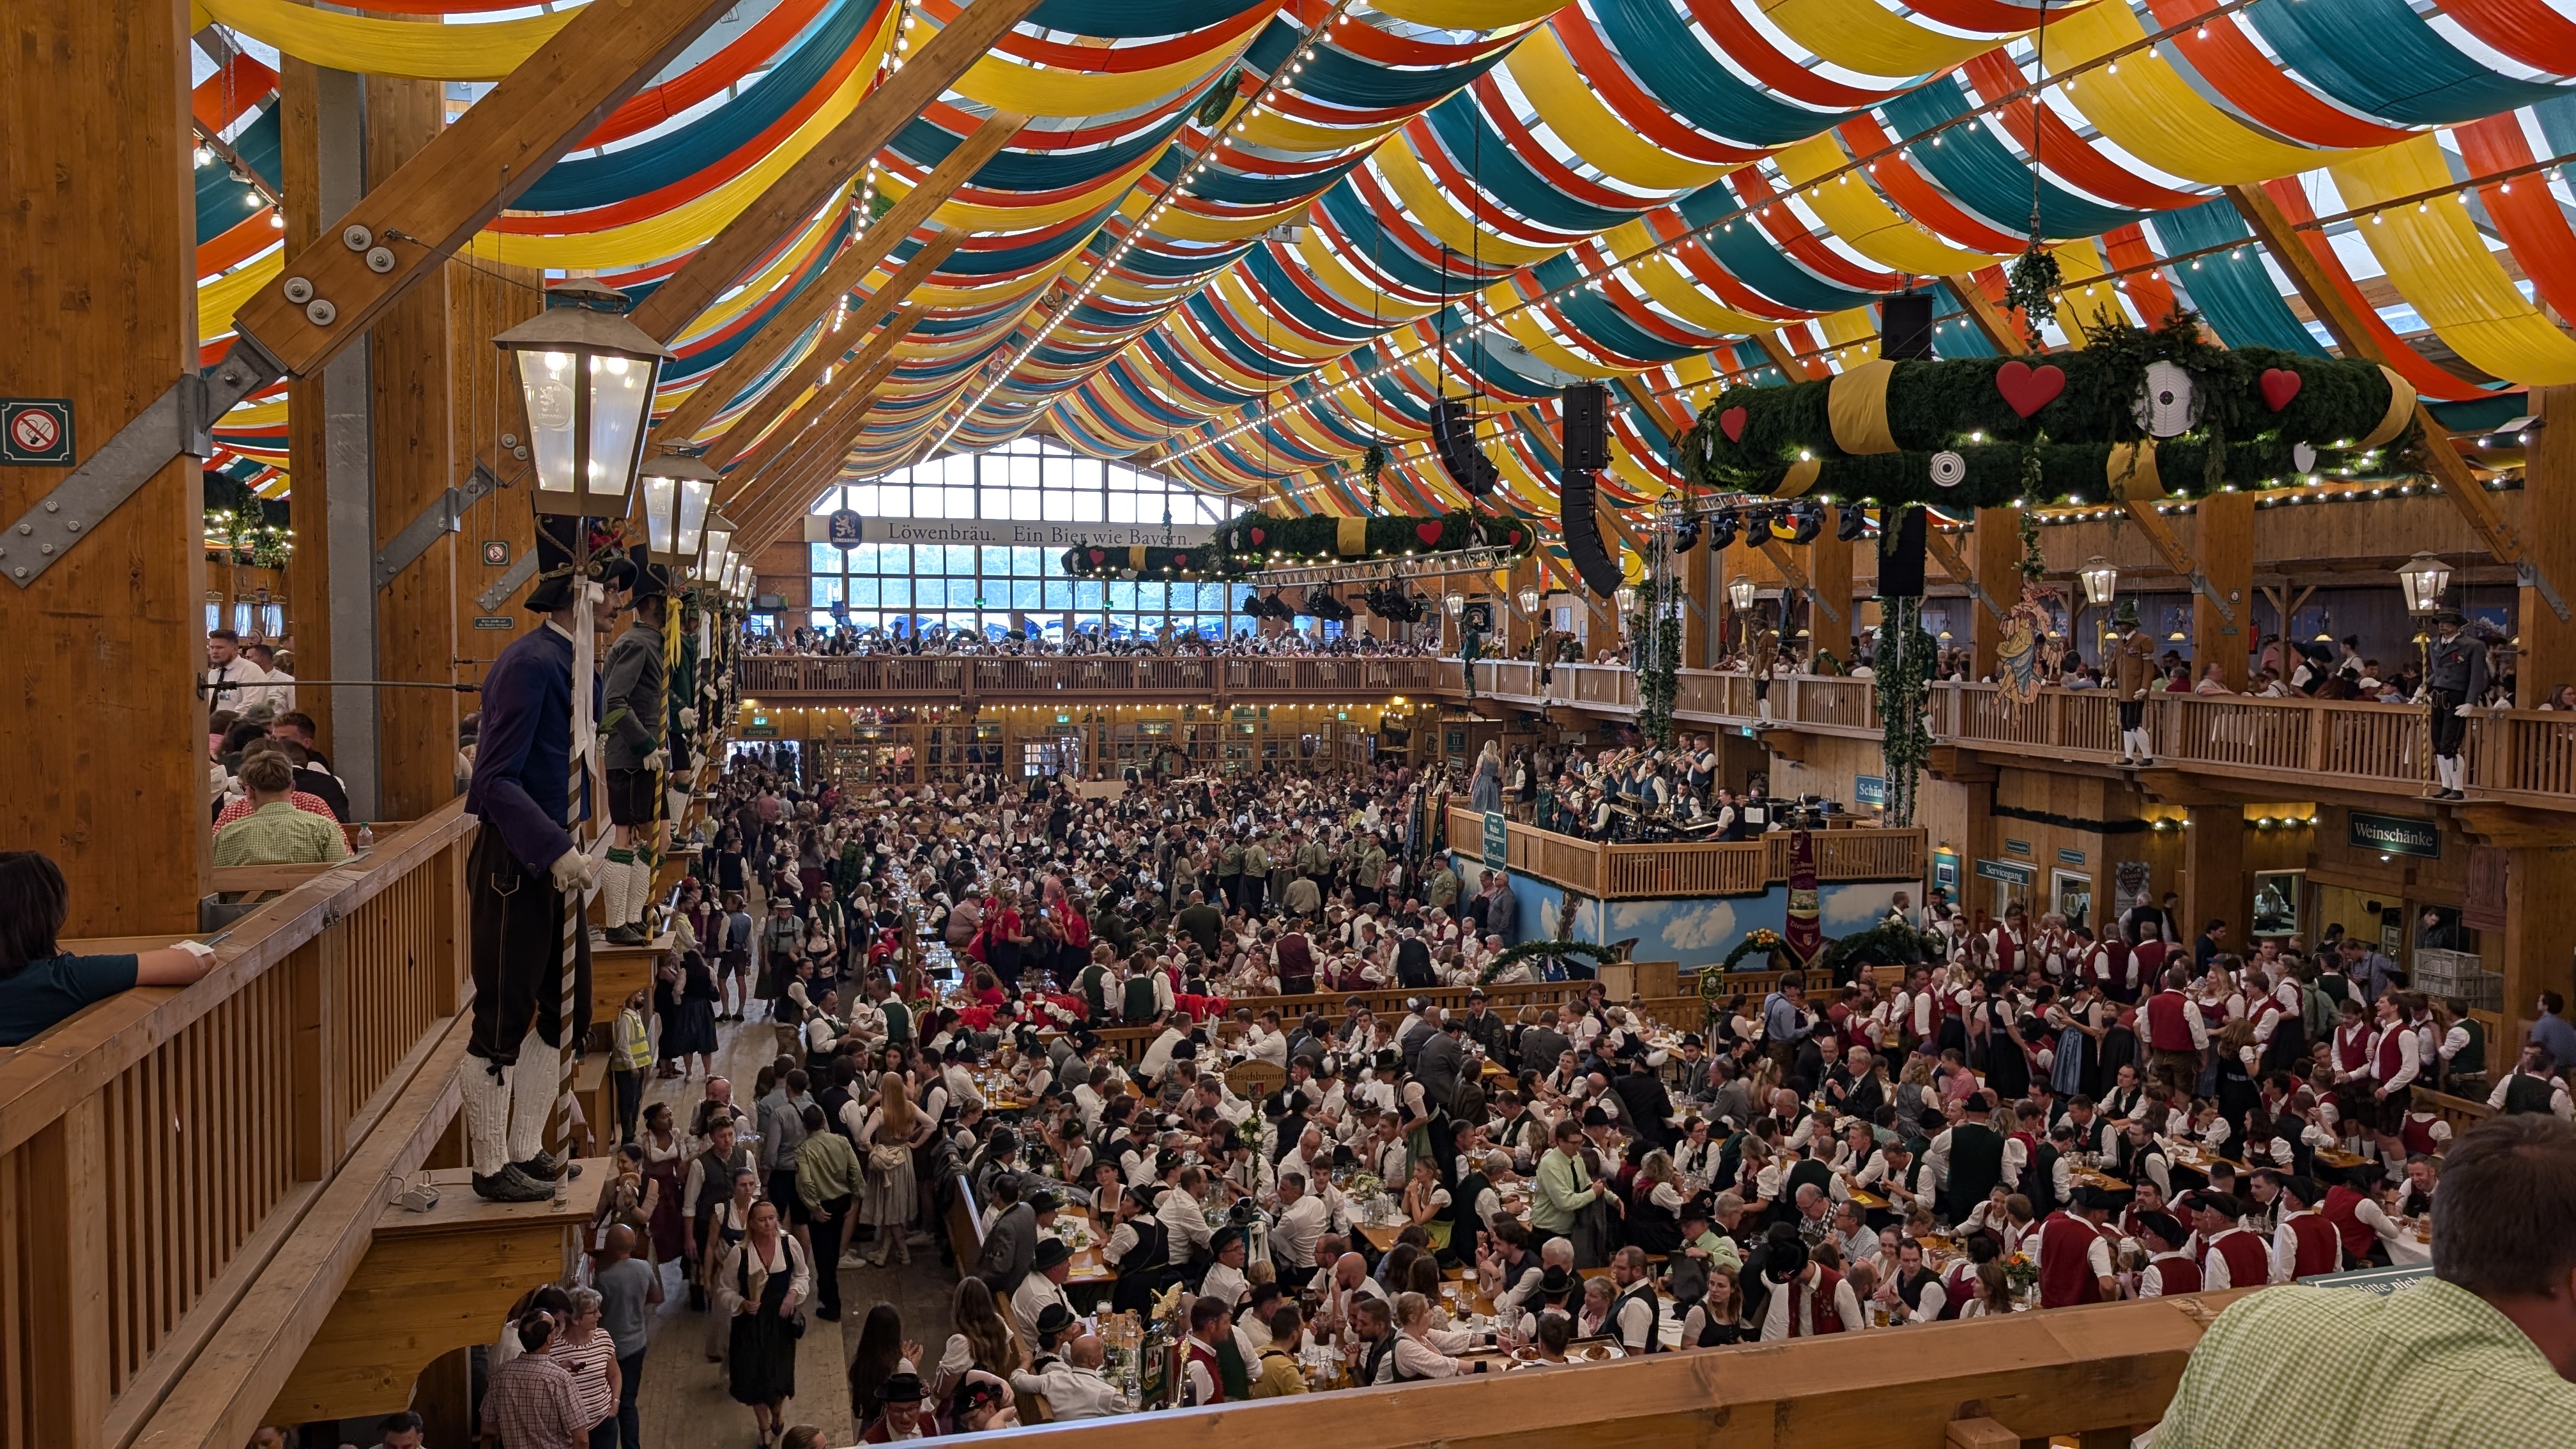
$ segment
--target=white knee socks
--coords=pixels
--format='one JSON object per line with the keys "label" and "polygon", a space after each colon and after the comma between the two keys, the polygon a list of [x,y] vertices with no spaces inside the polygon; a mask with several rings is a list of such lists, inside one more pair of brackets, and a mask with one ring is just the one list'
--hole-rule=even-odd
{"label": "white knee socks", "polygon": [[614,930],[627,922],[632,878],[630,868],[632,853],[621,847],[611,847],[600,876],[604,908],[602,922],[605,929]]}
{"label": "white knee socks", "polygon": [[561,1060],[558,1048],[547,1043],[533,1028],[520,1045],[517,1064],[511,1069],[508,1147],[508,1162],[526,1162],[544,1149],[546,1124],[561,1094]]}
{"label": "white knee socks", "polygon": [[641,925],[645,920],[654,895],[653,865],[639,853],[632,863],[628,921]]}
{"label": "white knee socks", "polygon": [[508,1153],[508,1129],[510,1124],[512,1088],[510,1068],[499,1068],[482,1058],[469,1055],[459,1069],[467,1153],[471,1171],[478,1177],[491,1177],[514,1160]]}

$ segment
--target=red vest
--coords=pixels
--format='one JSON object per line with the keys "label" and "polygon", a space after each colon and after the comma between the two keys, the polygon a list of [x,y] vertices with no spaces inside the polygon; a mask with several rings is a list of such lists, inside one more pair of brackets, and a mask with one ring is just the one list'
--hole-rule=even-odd
{"label": "red vest", "polygon": [[2146,1004],[2152,1050],[2170,1052],[2194,1050],[2189,1014],[2191,1001],[2182,992],[2168,989],[2157,992]]}
{"label": "red vest", "polygon": [[2200,1266],[2185,1253],[2169,1257],[2158,1257],[2151,1264],[2158,1270],[2162,1295],[2173,1296],[2200,1292],[2203,1285],[2203,1276]]}
{"label": "red vest", "polygon": [[1800,1330],[1794,1303],[1786,1311],[1788,1337],[1841,1333],[1845,1330],[1836,1303],[1843,1276],[1831,1269],[1819,1267],[1815,1284],[1808,1295],[1809,1327],[1804,1333]]}
{"label": "red vest", "polygon": [[2431,1127],[2441,1119],[2435,1114],[2410,1113],[2404,1119],[2401,1126],[2400,1139],[2409,1154],[2434,1155],[2440,1150],[2440,1143],[2432,1134]]}
{"label": "red vest", "polygon": [[2091,959],[2092,974],[2099,985],[2108,994],[2117,994],[2125,988],[2124,971],[2130,953],[2124,945],[2114,940],[2107,940],[2098,945]]}
{"label": "red vest", "polygon": [[2132,960],[2143,989],[2152,991],[2159,988],[2168,947],[2160,938],[2136,944],[2131,950]]}
{"label": "red vest", "polygon": [[2340,1268],[2339,1239],[2334,1225],[2322,1216],[2311,1212],[2289,1218],[2285,1224],[2293,1233],[2295,1248],[2292,1276],[2294,1280],[2318,1274],[2331,1273]]}
{"label": "red vest", "polygon": [[1206,1401],[1211,1404],[1225,1402],[1225,1385],[1220,1362],[1215,1352],[1192,1338],[1188,1343],[1188,1361],[1198,1363],[1204,1366],[1211,1382],[1211,1397]]}
{"label": "red vest", "polygon": [[2009,930],[1999,925],[1995,932],[1996,968],[2007,975],[2019,974],[2020,944]]}
{"label": "red vest", "polygon": [[2246,1229],[2229,1229],[2210,1241],[2209,1248],[2227,1263],[2231,1287],[2239,1288],[2266,1285],[2269,1281],[2271,1258],[2269,1245],[2261,1235]]}
{"label": "red vest", "polygon": [[2414,1032],[2411,1025],[2401,1022],[2378,1032],[2374,1045],[2375,1078],[2384,1087],[2403,1069],[2403,1040]]}
{"label": "red vest", "polygon": [[2349,1186],[2337,1185],[2327,1190],[2321,1208],[2322,1214],[2334,1228],[2346,1259],[2358,1263],[2366,1261],[2377,1241],[2376,1231],[2359,1219],[2357,1209],[2365,1196]]}
{"label": "red vest", "polygon": [[1944,1295],[1944,1305],[1937,1317],[1938,1321],[1955,1321],[1975,1290],[1977,1279],[1974,1264],[1963,1261],[1949,1270],[1940,1280]]}
{"label": "red vest", "polygon": [[2099,1283],[2090,1263],[2091,1247],[2102,1239],[2097,1229],[2083,1219],[2061,1212],[2052,1214],[2039,1229],[2041,1307],[2052,1308],[2101,1302]]}
{"label": "red vest", "polygon": [[2348,1074],[2359,1071],[2369,1059],[2370,1028],[2366,1023],[2351,1030],[2338,1024],[2334,1036],[2336,1065],[2342,1073]]}

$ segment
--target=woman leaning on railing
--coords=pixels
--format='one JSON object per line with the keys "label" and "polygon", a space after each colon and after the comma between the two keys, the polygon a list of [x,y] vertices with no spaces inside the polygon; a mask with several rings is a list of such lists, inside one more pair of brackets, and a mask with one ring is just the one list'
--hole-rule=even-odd
{"label": "woman leaning on railing", "polygon": [[136,953],[83,956],[64,953],[56,940],[68,916],[68,890],[59,868],[39,851],[0,851],[0,1048],[20,1045],[92,1004],[138,986],[187,986],[201,979],[213,963],[213,951],[194,940]]}

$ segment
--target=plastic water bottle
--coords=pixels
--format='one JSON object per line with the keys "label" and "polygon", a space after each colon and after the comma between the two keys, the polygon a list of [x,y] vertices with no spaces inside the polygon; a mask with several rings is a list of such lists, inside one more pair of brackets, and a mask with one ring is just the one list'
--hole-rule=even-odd
{"label": "plastic water bottle", "polygon": [[372,849],[377,841],[369,823],[362,822],[355,838],[355,848],[362,852]]}

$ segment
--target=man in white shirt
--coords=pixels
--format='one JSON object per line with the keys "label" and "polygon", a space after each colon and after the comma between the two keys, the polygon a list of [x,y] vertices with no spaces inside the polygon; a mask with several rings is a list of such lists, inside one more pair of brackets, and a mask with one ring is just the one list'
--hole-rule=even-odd
{"label": "man in white shirt", "polygon": [[1211,1245],[1212,1231],[1205,1218],[1203,1200],[1206,1189],[1206,1176],[1197,1166],[1181,1170],[1174,1189],[1165,1192],[1156,1207],[1156,1217],[1168,1229],[1168,1263],[1173,1266],[1186,1266],[1197,1250]]}
{"label": "man in white shirt", "polygon": [[1063,1287],[1070,1274],[1070,1250],[1063,1241],[1050,1235],[1041,1238],[1035,1250],[1032,1271],[1026,1275],[1011,1295],[1011,1310],[1024,1342],[1039,1343],[1041,1319],[1048,1308],[1060,1306],[1069,1314],[1072,1307]]}
{"label": "man in white shirt", "polygon": [[1013,1373],[1011,1381],[1015,1390],[1045,1396],[1053,1421],[1060,1422],[1107,1417],[1127,1410],[1117,1390],[1104,1379],[1105,1350],[1098,1337],[1087,1334],[1068,1343],[1062,1358],[1042,1358],[1035,1369]]}
{"label": "man in white shirt", "polygon": [[1243,1233],[1230,1228],[1211,1238],[1215,1261],[1206,1270],[1199,1289],[1200,1296],[1214,1298],[1231,1310],[1239,1306],[1251,1286],[1244,1271],[1247,1248]]}
{"label": "man in white shirt", "polygon": [[237,632],[227,628],[208,632],[206,648],[208,667],[203,678],[211,688],[208,698],[208,714],[228,711],[242,715],[258,704],[273,704],[271,691],[264,687],[272,677],[253,661],[241,654]]}
{"label": "man in white shirt", "polygon": [[1270,1234],[1272,1257],[1280,1268],[1282,1282],[1295,1282],[1294,1274],[1301,1274],[1314,1268],[1313,1250],[1329,1224],[1330,1209],[1322,1195],[1307,1191],[1305,1175],[1284,1169],[1279,1177],[1276,1212]]}
{"label": "man in white shirt", "polygon": [[1140,1061],[1136,1075],[1140,1083],[1149,1086],[1158,1084],[1167,1073],[1178,1049],[1186,1039],[1186,1033],[1166,1015],[1162,1019],[1162,1030],[1149,1045]]}
{"label": "man in white shirt", "polygon": [[[1798,1262],[1795,1272],[1785,1281],[1771,1283],[1760,1333],[1761,1341],[1770,1342],[1816,1335],[1824,1268],[1804,1258],[1803,1249],[1797,1249],[1790,1255]],[[1867,1324],[1856,1293],[1848,1280],[1837,1274],[1830,1298],[1820,1310],[1833,1316],[1847,1333],[1863,1331]]]}

